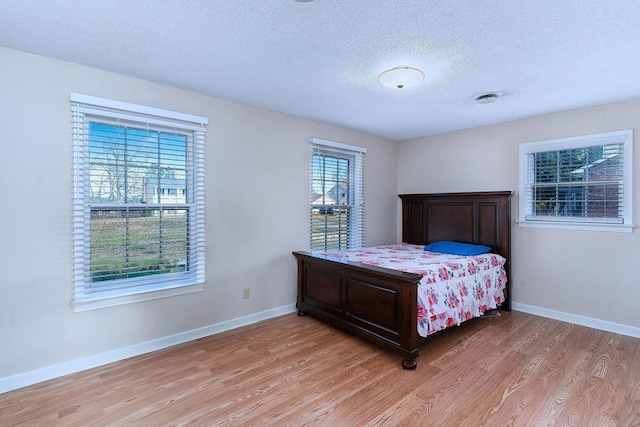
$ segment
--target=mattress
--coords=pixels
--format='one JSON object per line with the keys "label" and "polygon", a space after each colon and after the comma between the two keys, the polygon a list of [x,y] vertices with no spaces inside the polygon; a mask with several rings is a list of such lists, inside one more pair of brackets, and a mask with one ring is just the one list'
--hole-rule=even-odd
{"label": "mattress", "polygon": [[329,251],[320,253],[323,255],[422,275],[418,288],[418,319],[417,332],[424,337],[451,326],[458,325],[466,320],[483,315],[488,310],[494,309],[505,300],[504,296],[507,280],[504,265],[506,261],[502,256],[491,253],[472,256],[451,255],[425,251],[423,246],[403,243],[342,251]]}

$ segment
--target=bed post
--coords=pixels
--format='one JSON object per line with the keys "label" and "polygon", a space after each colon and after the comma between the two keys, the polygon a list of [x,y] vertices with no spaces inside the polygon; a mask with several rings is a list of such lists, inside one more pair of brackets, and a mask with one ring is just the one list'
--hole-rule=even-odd
{"label": "bed post", "polygon": [[307,314],[301,309],[303,301],[304,270],[303,261],[299,258],[297,258],[297,267],[298,271],[297,278],[297,316],[304,316]]}

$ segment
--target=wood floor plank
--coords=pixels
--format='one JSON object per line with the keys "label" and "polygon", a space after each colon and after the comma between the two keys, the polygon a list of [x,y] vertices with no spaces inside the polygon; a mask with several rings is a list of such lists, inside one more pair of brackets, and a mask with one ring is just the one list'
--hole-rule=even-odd
{"label": "wood floor plank", "polygon": [[634,389],[627,389],[624,401],[622,410],[620,414],[620,419],[624,421],[629,426],[640,427],[640,390]]}
{"label": "wood floor plank", "polygon": [[[360,365],[359,361],[364,360],[368,357],[372,357],[370,350],[363,348],[361,352],[352,352],[346,356],[352,361],[345,363],[343,359],[340,364],[336,364],[336,359],[327,358],[324,364],[318,365],[319,369],[310,375],[314,379],[309,381],[309,377],[298,380],[291,386],[296,389],[291,394],[288,389],[279,393],[267,402],[259,402],[259,409],[252,411],[249,415],[245,414],[243,420],[249,424],[262,422],[272,425],[278,425],[284,419],[291,416],[292,412],[299,408],[300,402],[296,390],[305,390],[305,401],[304,406],[308,408],[324,403],[327,399],[327,391],[332,389],[332,384],[347,382],[349,378],[353,378],[359,373],[363,374],[369,372]],[[324,378],[319,377],[316,373],[325,371]],[[351,364],[352,368],[345,371],[345,367]]]}
{"label": "wood floor plank", "polygon": [[640,340],[517,312],[493,318],[476,319],[432,338],[420,353],[416,371],[402,371],[399,357],[308,317],[288,315],[202,339],[0,395],[0,426],[115,426],[132,425],[254,426],[263,425],[288,426],[417,426],[515,425],[520,426],[640,426]]}
{"label": "wood floor plank", "polygon": [[365,424],[365,427],[393,427],[401,425],[414,425],[409,418],[413,418],[415,414],[420,419],[424,419],[424,401],[412,394],[408,394],[394,402],[391,402],[389,406],[377,416]]}
{"label": "wood floor plank", "polygon": [[[576,354],[576,350],[564,345],[563,333],[549,341],[547,346],[540,348],[538,352],[528,357],[529,364],[520,366],[514,371],[512,376],[506,376],[503,382],[495,387],[496,392],[502,390],[502,396],[495,396],[493,404],[489,403],[488,407],[475,411],[479,421],[488,422],[497,425],[525,425],[530,421],[529,414],[534,413],[540,416],[545,414],[544,409],[545,404],[550,401],[556,401],[557,390],[567,390],[562,388],[562,382],[567,369],[572,369],[572,361]],[[490,402],[489,394],[482,400]],[[565,328],[565,333],[571,328]]]}

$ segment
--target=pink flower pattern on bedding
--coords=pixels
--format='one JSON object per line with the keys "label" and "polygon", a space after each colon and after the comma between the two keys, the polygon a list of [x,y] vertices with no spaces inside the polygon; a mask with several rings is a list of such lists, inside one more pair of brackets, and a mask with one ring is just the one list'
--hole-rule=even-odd
{"label": "pink flower pattern on bedding", "polygon": [[418,333],[423,337],[483,314],[504,301],[504,290],[507,283],[507,279],[504,267],[505,259],[499,255],[490,253],[474,256],[456,256],[424,251],[422,246],[404,243],[336,252],[334,251],[322,252],[323,255],[423,275],[418,288]]}

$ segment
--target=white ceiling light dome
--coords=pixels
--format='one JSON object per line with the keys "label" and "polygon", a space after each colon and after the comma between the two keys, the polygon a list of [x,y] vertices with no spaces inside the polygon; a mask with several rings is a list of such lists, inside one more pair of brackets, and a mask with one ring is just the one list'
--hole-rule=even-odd
{"label": "white ceiling light dome", "polygon": [[416,85],[424,80],[425,74],[420,70],[416,68],[407,66],[399,66],[382,72],[378,77],[378,82],[385,87],[396,89],[402,89],[411,87]]}

